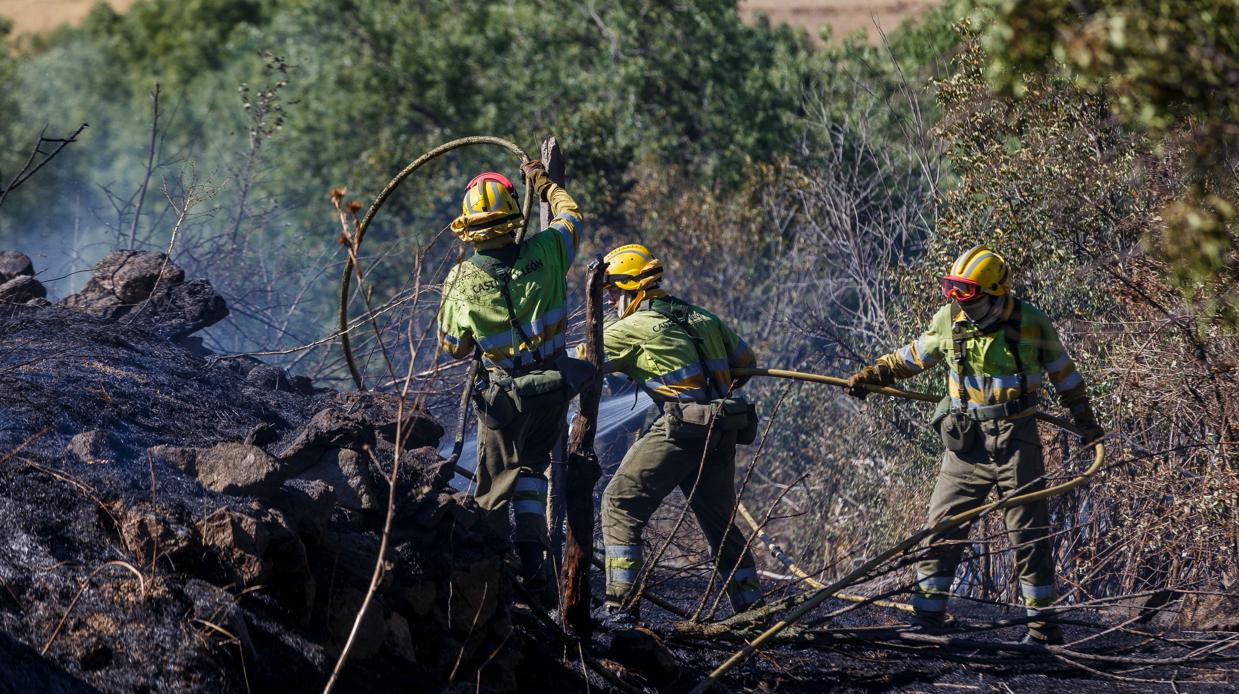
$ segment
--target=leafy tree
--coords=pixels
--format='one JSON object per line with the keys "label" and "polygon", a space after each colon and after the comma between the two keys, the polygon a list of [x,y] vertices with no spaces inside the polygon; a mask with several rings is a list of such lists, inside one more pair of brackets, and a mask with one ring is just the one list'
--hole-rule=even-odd
{"label": "leafy tree", "polygon": [[1010,93],[1023,94],[1030,76],[1042,73],[1069,79],[1088,92],[1104,96],[1103,106],[1129,127],[1160,139],[1162,146],[1183,156],[1190,173],[1181,193],[1162,210],[1164,220],[1157,246],[1174,264],[1178,281],[1189,292],[1204,284],[1233,326],[1239,326],[1239,181],[1235,171],[1239,148],[1239,6],[1232,0],[1203,0],[1196,2],[1164,2],[1160,0],[1036,0],[1031,2],[987,4],[985,42],[990,59],[987,71],[993,82]]}

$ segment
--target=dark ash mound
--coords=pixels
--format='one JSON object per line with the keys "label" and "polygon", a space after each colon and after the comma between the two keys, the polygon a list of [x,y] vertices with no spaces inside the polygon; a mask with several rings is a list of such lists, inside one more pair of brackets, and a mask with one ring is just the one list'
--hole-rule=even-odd
{"label": "dark ash mound", "polygon": [[[394,395],[329,392],[257,360],[204,358],[187,346],[186,335],[227,315],[223,302],[205,281],[184,281],[184,273],[157,254],[117,252],[102,261],[86,290],[55,305],[36,297],[0,307],[0,571],[0,691],[249,691],[321,689],[352,624],[372,572],[388,490],[397,407]],[[549,681],[578,682],[510,617],[511,581],[507,539],[481,524],[471,501],[447,488],[453,470],[434,451],[444,430],[424,413],[413,412],[405,423],[409,435],[396,488],[396,530],[385,577],[357,638],[341,691],[415,687],[431,690],[474,680],[480,667],[491,690],[512,690],[523,673]]]}

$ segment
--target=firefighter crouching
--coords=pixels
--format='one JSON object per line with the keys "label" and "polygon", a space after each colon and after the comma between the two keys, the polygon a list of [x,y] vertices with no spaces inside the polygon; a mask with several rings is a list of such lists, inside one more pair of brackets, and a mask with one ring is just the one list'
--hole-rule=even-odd
{"label": "firefighter crouching", "polygon": [[[959,256],[942,282],[943,293],[950,302],[936,313],[926,331],[917,340],[863,368],[849,379],[848,393],[863,398],[866,393],[859,384],[889,385],[945,361],[948,371],[948,397],[940,404],[934,420],[946,448],[927,514],[930,523],[981,506],[994,486],[1001,495],[1032,492],[1045,487],[1043,454],[1034,413],[1038,410],[1038,393],[1047,379],[1088,443],[1102,437],[1082,380],[1048,318],[1041,310],[1011,295],[1010,271],[1003,258],[981,245]],[[1014,553],[1023,601],[1031,618],[1025,643],[1062,643],[1062,633],[1053,615],[1042,611],[1055,601],[1055,569],[1046,500],[1007,508],[1004,520]],[[947,601],[971,523],[926,538],[926,558],[917,564],[914,623],[927,630],[944,627]]]}
{"label": "firefighter crouching", "polygon": [[603,492],[601,514],[605,552],[606,598],[601,617],[615,626],[625,626],[637,621],[637,605],[627,605],[644,566],[643,529],[666,496],[679,486],[692,509],[715,557],[717,573],[737,613],[754,605],[762,596],[753,557],[746,549],[743,536],[730,520],[736,501],[734,482],[736,442],[752,443],[758,421],[751,404],[733,394],[732,368],[753,367],[756,359],[747,344],[722,321],[708,311],[671,296],[661,289],[663,266],[645,246],[630,243],[605,255],[607,302],[615,307],[618,319],[605,326],[603,340],[608,370],[624,373],[650,394],[661,412],[629,450]]}

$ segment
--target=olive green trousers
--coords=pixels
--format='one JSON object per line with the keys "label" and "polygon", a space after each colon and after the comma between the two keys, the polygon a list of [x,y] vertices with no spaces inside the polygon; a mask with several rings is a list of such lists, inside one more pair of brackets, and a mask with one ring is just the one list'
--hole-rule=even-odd
{"label": "olive green trousers", "polygon": [[[946,451],[930,502],[927,523],[933,525],[946,518],[984,505],[991,490],[995,488],[1000,497],[1037,491],[1044,488],[1044,460],[1035,417],[975,422],[971,445],[959,452]],[[1055,598],[1055,568],[1047,502],[1042,500],[1006,508],[1004,519],[1024,602],[1030,616],[1037,616],[1038,609],[1050,606]],[[917,564],[917,589],[912,604],[920,612],[943,612],[971,526],[969,522],[925,539],[925,558]],[[1049,619],[1029,624],[1030,630],[1049,626]]]}
{"label": "olive green trousers", "polygon": [[512,536],[515,543],[537,543],[546,548],[549,544],[545,510],[548,486],[545,473],[549,465],[551,452],[559,440],[565,424],[568,402],[535,408],[529,412],[517,413],[513,421],[501,429],[490,429],[479,420],[477,430],[476,502],[488,513],[488,522],[501,526],[508,526],[510,509],[515,519],[515,531]]}
{"label": "olive green trousers", "polygon": [[717,561],[718,581],[727,581],[727,591],[734,608],[741,611],[762,597],[754,560],[746,548],[744,537],[731,521],[736,499],[734,484],[736,432],[712,432],[709,452],[704,438],[674,440],[668,437],[666,417],[659,417],[628,451],[603,493],[601,510],[602,530],[606,554],[607,600],[614,602],[622,601],[631,590],[644,564],[642,533],[649,520],[668,494],[678,486],[687,499]]}

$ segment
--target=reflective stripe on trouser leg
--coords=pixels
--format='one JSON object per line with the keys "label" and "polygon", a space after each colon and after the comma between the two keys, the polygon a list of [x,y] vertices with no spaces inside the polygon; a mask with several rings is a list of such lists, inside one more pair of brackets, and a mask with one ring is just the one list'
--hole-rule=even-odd
{"label": "reflective stripe on trouser leg", "polygon": [[[1055,599],[1055,590],[1053,585],[1034,586],[1021,583],[1021,591],[1027,615],[1031,617],[1042,616],[1044,608],[1050,607]],[[1046,618],[1052,618],[1048,614]]]}
{"label": "reflective stripe on trouser leg", "polygon": [[917,611],[939,613],[945,612],[954,576],[926,576],[918,573],[917,580],[911,602],[912,605]]}
{"label": "reflective stripe on trouser leg", "polygon": [[544,547],[549,546],[548,528],[545,513],[548,485],[545,478],[535,473],[521,471],[513,485],[511,497],[516,529],[512,539],[516,542],[524,542],[540,544]]}
{"label": "reflective stripe on trouser leg", "polygon": [[736,612],[741,612],[759,600],[763,596],[758,577],[756,568],[739,568],[734,573],[727,586],[728,595],[733,607]]}
{"label": "reflective stripe on trouser leg", "polygon": [[535,514],[544,517],[548,491],[548,482],[543,476],[523,473],[518,476],[512,497],[513,509],[516,514]]}
{"label": "reflective stripe on trouser leg", "polygon": [[607,600],[613,602],[621,601],[627,596],[636,580],[643,565],[643,546],[607,545],[605,551],[606,595]]}

